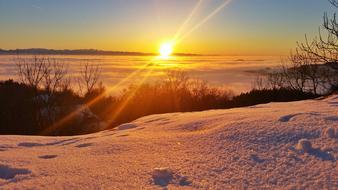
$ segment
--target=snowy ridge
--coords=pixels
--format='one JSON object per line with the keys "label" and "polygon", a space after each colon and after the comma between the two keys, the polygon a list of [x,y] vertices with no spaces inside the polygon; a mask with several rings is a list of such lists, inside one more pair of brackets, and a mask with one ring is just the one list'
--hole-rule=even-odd
{"label": "snowy ridge", "polygon": [[338,154],[338,94],[321,100],[313,100],[285,103],[273,103],[241,108],[188,113],[175,113],[149,116],[141,118],[131,123],[124,124],[115,129],[83,136],[59,137],[0,136],[0,189],[139,189],[247,189],[338,189],[338,168],[337,164]]}

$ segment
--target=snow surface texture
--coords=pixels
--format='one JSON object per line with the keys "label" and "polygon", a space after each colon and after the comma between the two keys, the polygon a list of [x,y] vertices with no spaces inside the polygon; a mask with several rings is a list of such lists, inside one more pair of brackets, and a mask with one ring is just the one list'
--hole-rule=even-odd
{"label": "snow surface texture", "polygon": [[273,103],[242,108],[223,110],[214,110],[191,113],[177,113],[147,116],[131,123],[122,125],[115,130],[110,130],[83,136],[59,137],[0,136],[0,189],[167,189],[319,189],[338,189],[338,170],[337,166],[338,152],[338,94],[322,100],[313,100],[285,103]]}

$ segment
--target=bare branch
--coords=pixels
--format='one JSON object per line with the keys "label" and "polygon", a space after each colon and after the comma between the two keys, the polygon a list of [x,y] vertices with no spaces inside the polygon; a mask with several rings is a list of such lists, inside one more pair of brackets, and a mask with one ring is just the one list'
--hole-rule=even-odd
{"label": "bare branch", "polygon": [[92,92],[99,83],[101,69],[99,65],[94,65],[87,61],[86,63],[82,65],[82,69],[80,72],[80,78],[78,79],[79,91],[82,92],[83,92],[85,88],[85,93],[83,94],[88,94]]}
{"label": "bare branch", "polygon": [[338,1],[336,0],[328,0],[334,7],[338,8]]}

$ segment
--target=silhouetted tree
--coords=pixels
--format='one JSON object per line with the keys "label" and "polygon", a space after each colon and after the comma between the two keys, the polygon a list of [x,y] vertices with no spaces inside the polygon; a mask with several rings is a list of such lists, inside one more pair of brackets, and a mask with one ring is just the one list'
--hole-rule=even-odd
{"label": "silhouetted tree", "polygon": [[27,84],[27,85],[37,89],[41,87],[42,81],[43,80],[46,73],[45,68],[46,70],[45,63],[45,58],[43,57],[34,56],[31,61],[29,58],[25,58],[18,56],[15,60],[18,70],[18,74],[20,79],[22,83]]}
{"label": "silhouetted tree", "polygon": [[[270,73],[265,76],[267,85],[270,88],[288,88],[305,92],[310,92],[317,94],[329,93],[337,89],[338,83],[338,25],[335,13],[330,19],[326,12],[323,19],[323,25],[319,30],[319,35],[310,41],[305,35],[305,42],[301,43],[298,43],[295,51],[291,53],[287,61],[282,64],[280,71]],[[328,0],[334,7],[338,8],[338,4],[336,0]]]}
{"label": "silhouetted tree", "polygon": [[92,64],[88,61],[81,66],[80,76],[78,79],[79,90],[83,95],[90,94],[97,88],[100,82],[99,80],[101,72],[101,69],[99,65],[96,65]]}
{"label": "silhouetted tree", "polygon": [[338,8],[338,1],[336,0],[329,0],[330,3],[334,6]]}
{"label": "silhouetted tree", "polygon": [[15,60],[18,68],[18,74],[20,79],[22,83],[36,90],[35,95],[33,98],[38,109],[36,114],[38,123],[40,127],[51,125],[55,121],[57,113],[57,96],[60,92],[69,88],[69,78],[67,78],[67,73],[68,71],[65,64],[56,59],[49,57],[44,56],[23,57],[18,56]]}

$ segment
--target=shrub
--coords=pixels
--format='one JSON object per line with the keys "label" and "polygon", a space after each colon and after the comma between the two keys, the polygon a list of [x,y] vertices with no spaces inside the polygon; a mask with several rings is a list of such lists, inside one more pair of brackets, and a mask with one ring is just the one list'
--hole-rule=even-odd
{"label": "shrub", "polygon": [[274,89],[265,89],[257,90],[255,89],[247,93],[243,93],[238,96],[236,96],[228,103],[228,107],[238,107],[247,106],[265,103],[274,102],[280,102],[295,101],[307,99],[312,99],[320,96],[314,94],[310,92],[305,92],[298,90],[291,89],[285,88],[276,88]]}

